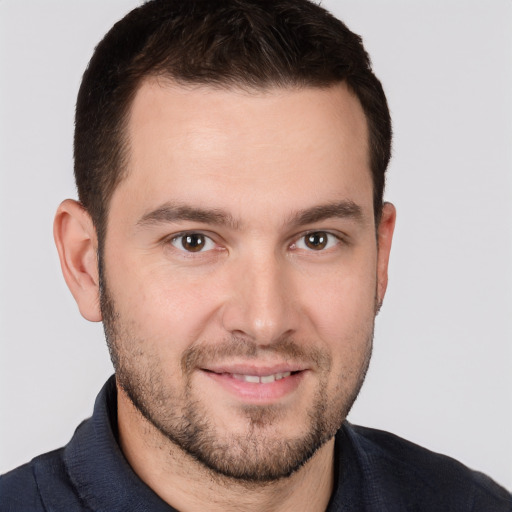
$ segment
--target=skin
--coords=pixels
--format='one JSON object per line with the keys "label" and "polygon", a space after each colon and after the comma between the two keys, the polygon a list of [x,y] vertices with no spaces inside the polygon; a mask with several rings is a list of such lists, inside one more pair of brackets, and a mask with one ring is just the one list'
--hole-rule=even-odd
{"label": "skin", "polygon": [[[375,227],[365,118],[358,100],[343,83],[330,88],[274,89],[263,91],[224,90],[202,87],[180,87],[169,82],[147,80],[134,98],[128,128],[130,150],[127,177],[119,184],[111,200],[103,258],[105,284],[113,314],[106,321],[118,379],[118,417],[121,448],[135,471],[159,496],[179,510],[325,510],[333,489],[333,434],[344,419],[362,383],[370,357],[375,313],[384,296],[395,213],[393,205],[385,204],[380,225]],[[165,433],[180,429],[179,421],[192,408],[207,421],[208,431],[223,449],[225,459],[241,465],[245,458],[263,466],[280,462],[283,439],[293,443],[311,429],[311,416],[319,416],[318,403],[323,403],[325,438],[315,454],[290,476],[257,482],[230,478],[194,459]],[[87,212],[76,202],[68,200],[61,204],[55,220],[55,236],[65,278],[84,317],[92,321],[101,321],[96,233]],[[268,384],[240,382],[232,374],[264,376],[290,370],[297,373]],[[205,248],[195,253],[183,246],[183,235],[204,235]],[[139,398],[148,410],[144,416],[130,398],[129,380],[138,386]]]}

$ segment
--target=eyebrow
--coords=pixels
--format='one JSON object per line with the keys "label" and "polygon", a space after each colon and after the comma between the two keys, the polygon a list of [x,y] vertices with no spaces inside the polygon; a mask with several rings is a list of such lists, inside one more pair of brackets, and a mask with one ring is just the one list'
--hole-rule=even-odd
{"label": "eyebrow", "polygon": [[143,215],[137,222],[137,226],[141,227],[158,224],[186,221],[198,222],[208,224],[228,226],[236,230],[239,224],[230,214],[220,209],[211,209],[187,206],[188,205],[178,205],[166,203],[161,206]]}
{"label": "eyebrow", "polygon": [[[206,224],[226,226],[236,230],[240,228],[240,223],[230,214],[221,209],[215,208],[211,209],[166,203],[145,214],[135,224],[140,227],[184,221],[200,222]],[[351,200],[343,200],[338,202],[328,203],[297,211],[284,223],[297,226],[310,224],[331,218],[344,218],[353,219],[360,222],[364,220],[362,208]]]}
{"label": "eyebrow", "polygon": [[289,219],[289,223],[295,225],[306,225],[332,218],[346,218],[355,220],[360,222],[364,221],[365,217],[363,213],[362,208],[351,200],[344,200],[336,202],[329,203],[298,211]]}

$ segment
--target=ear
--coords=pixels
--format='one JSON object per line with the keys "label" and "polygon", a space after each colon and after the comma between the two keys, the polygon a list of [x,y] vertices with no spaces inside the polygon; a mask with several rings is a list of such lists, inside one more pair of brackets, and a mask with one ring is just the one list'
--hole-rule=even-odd
{"label": "ear", "polygon": [[388,282],[388,267],[393,235],[396,219],[396,210],[393,204],[389,203],[384,203],[381,218],[377,232],[378,253],[377,268],[377,301],[379,310],[384,298]]}
{"label": "ear", "polygon": [[64,278],[79,308],[80,312],[85,319],[96,322],[102,320],[100,308],[99,277],[97,257],[97,251],[98,245],[96,232],[91,217],[82,205],[76,201],[68,199],[61,203],[57,211],[54,222],[54,237],[58,252]]}

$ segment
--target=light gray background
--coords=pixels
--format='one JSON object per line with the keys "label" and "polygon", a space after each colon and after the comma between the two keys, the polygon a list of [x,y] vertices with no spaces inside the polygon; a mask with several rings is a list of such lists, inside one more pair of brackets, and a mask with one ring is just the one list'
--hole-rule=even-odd
{"label": "light gray background", "polygon": [[[432,449],[449,454],[512,489],[512,373],[511,369],[512,311],[512,2],[508,0],[413,1],[327,0],[323,3],[363,37],[389,98],[396,135],[387,196],[398,208],[398,223],[392,255],[389,292],[377,324],[374,359],[365,387],[350,417],[351,421],[389,430]],[[112,23],[138,3],[133,0],[0,0],[0,473],[67,442],[80,421],[90,415],[96,393],[112,370],[100,326],[83,321],[61,275],[51,235],[54,210],[63,198],[75,196],[72,174],[73,109],[80,78],[93,48]]]}

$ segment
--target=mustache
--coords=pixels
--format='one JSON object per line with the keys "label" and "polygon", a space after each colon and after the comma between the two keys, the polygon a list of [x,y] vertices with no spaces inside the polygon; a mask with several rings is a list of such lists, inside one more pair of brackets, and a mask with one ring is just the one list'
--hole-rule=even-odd
{"label": "mustache", "polygon": [[201,368],[213,363],[224,361],[231,358],[243,358],[248,360],[262,358],[268,355],[278,356],[287,362],[300,363],[324,371],[331,370],[332,358],[328,352],[317,347],[312,347],[305,343],[298,343],[294,339],[287,337],[265,345],[259,344],[250,339],[234,336],[219,343],[203,343],[192,346],[185,350],[181,358],[181,367],[184,374],[189,374],[196,368]]}

